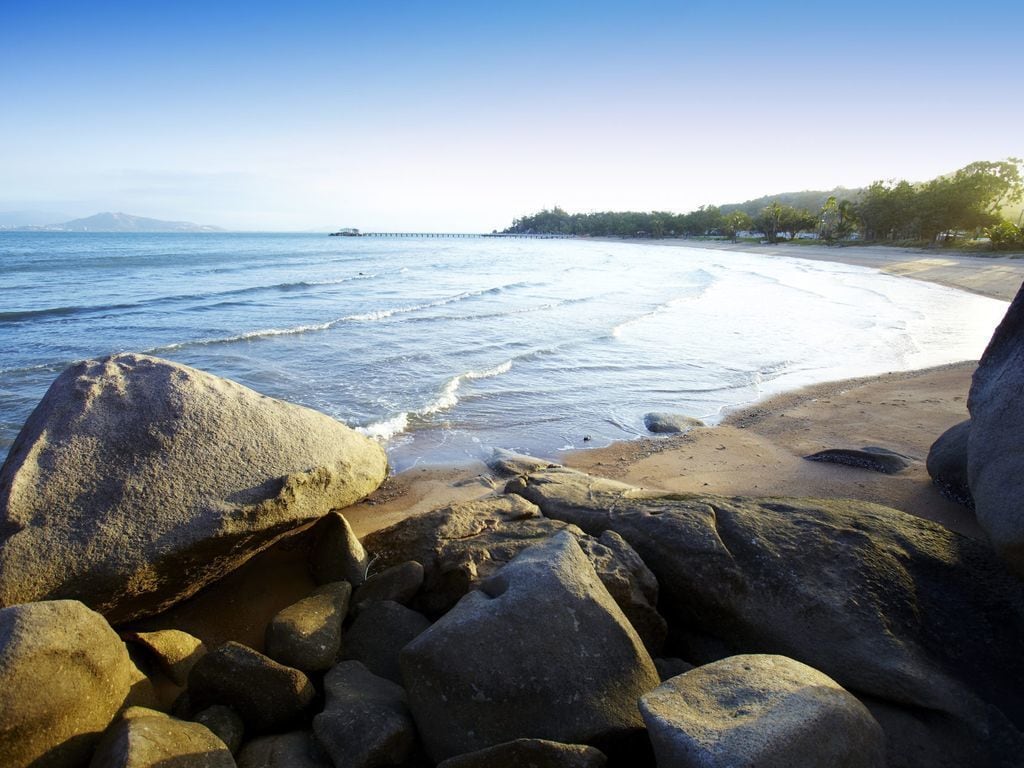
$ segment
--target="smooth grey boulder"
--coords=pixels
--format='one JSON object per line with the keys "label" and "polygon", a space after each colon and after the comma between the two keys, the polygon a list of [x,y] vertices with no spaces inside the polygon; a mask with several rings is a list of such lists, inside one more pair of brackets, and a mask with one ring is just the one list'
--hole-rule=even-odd
{"label": "smooth grey boulder", "polygon": [[342,659],[360,661],[374,674],[401,685],[403,684],[399,659],[401,649],[429,627],[430,623],[423,615],[400,604],[390,601],[373,601],[364,606],[345,634]]}
{"label": "smooth grey boulder", "polygon": [[499,448],[495,448],[491,456],[486,462],[488,468],[499,475],[506,476],[515,476],[525,474],[552,466],[557,466],[557,464],[545,460]]}
{"label": "smooth grey boulder", "polygon": [[641,636],[650,652],[658,653],[666,634],[665,620],[657,613],[658,589],[657,580],[635,552],[622,538],[611,532],[599,540],[586,535],[576,526],[544,517],[536,506],[517,496],[495,496],[446,507],[409,518],[365,537],[367,546],[376,553],[382,566],[413,559],[424,565],[424,583],[412,606],[430,617],[442,616],[465,594],[497,571],[522,551],[564,530],[573,532],[597,571],[598,576]]}
{"label": "smooth grey boulder", "polygon": [[1024,577],[1024,453],[1021,446],[1024,433],[1024,292],[1023,284],[989,343],[973,376],[968,401],[971,423],[968,445],[968,478],[978,522],[985,531],[996,550],[1019,575]]}
{"label": "smooth grey boulder", "polygon": [[237,762],[238,768],[335,768],[334,764],[323,750],[311,731],[296,731],[287,733],[261,737],[248,742],[238,755]]}
{"label": "smooth grey boulder", "polygon": [[886,474],[896,474],[911,466],[913,459],[907,456],[885,448],[874,446],[868,446],[861,449],[828,449],[803,457],[810,461],[850,466]]}
{"label": "smooth grey boulder", "polygon": [[340,512],[331,511],[313,527],[314,544],[311,556],[311,567],[314,580],[319,584],[346,581],[357,587],[366,579],[369,559],[365,550],[346,519]]}
{"label": "smooth grey boulder", "polygon": [[968,419],[948,429],[934,442],[929,451],[926,462],[926,468],[933,482],[944,496],[971,509],[975,507],[968,480],[968,446],[972,421]]}
{"label": "smooth grey boulder", "polygon": [[196,713],[191,720],[206,727],[225,744],[232,754],[237,753],[242,744],[245,735],[244,724],[240,716],[232,708],[222,705],[212,705]]}
{"label": "smooth grey boulder", "polygon": [[705,426],[704,422],[698,419],[681,414],[664,412],[650,412],[644,415],[644,424],[648,431],[657,434],[676,434],[685,432],[696,427],[701,427]]}
{"label": "smooth grey boulder", "polygon": [[671,679],[640,698],[640,706],[660,768],[733,768],[740,765],[767,768],[885,768],[885,738],[881,728],[862,703],[827,676],[805,665],[782,656],[755,654],[725,658]]}
{"label": "smooth grey boulder", "polygon": [[390,567],[369,577],[353,594],[352,603],[356,606],[373,601],[391,601],[403,604],[409,603],[416,595],[424,581],[424,569],[421,563],[414,561],[408,561]]}
{"label": "smooth grey boulder", "polygon": [[179,720],[158,711],[136,707],[125,712],[124,716],[110,727],[104,735],[93,756],[89,768],[167,768],[171,766],[187,766],[191,768],[235,768],[235,762],[227,746],[206,727],[198,723]]}
{"label": "smooth grey boulder", "polygon": [[575,744],[567,744],[541,739],[529,739],[523,738],[497,745],[474,752],[456,756],[439,763],[438,768],[604,768],[609,760],[600,750],[590,746]]}
{"label": "smooth grey boulder", "polygon": [[236,383],[185,366],[145,355],[123,354],[74,364],[56,379],[14,442],[0,474],[0,605],[59,598],[77,598],[116,623],[161,612],[226,574],[285,535],[336,508],[345,507],[372,492],[386,476],[386,458],[381,446],[321,413],[263,396]]}
{"label": "smooth grey boulder", "polygon": [[77,601],[52,601],[24,604],[0,610],[0,764],[9,768],[24,766],[54,767],[79,766],[87,761],[100,736],[125,703],[137,674],[123,642],[100,615]]}
{"label": "smooth grey boulder", "polygon": [[148,632],[129,632],[124,634],[124,638],[145,648],[151,656],[155,657],[161,669],[171,681],[180,686],[185,686],[191,667],[206,653],[207,649],[202,641],[183,631],[171,629]]}
{"label": "smooth grey boulder", "polygon": [[400,661],[413,715],[429,756],[436,761],[520,738],[538,738],[569,743],[611,742],[631,736],[643,726],[636,704],[638,697],[660,683],[652,661],[637,634],[601,582],[571,533],[565,532],[526,550],[464,597],[456,606],[403,649]]}
{"label": "smooth grey boulder", "polygon": [[352,588],[347,581],[326,584],[318,588],[309,596],[282,610],[272,618],[265,631],[265,651],[267,656],[284,665],[307,672],[327,670],[336,662],[341,644],[342,624],[347,614]]}
{"label": "smooth grey boulder", "polygon": [[334,667],[324,678],[325,708],[313,721],[313,729],[317,739],[336,765],[351,768],[372,768],[401,765],[409,756],[415,743],[415,727],[408,710],[406,693],[399,685],[374,675],[358,661],[345,661]]}
{"label": "smooth grey boulder", "polygon": [[1018,652],[1024,632],[1024,586],[983,543],[958,535],[934,523],[870,503],[843,500],[723,498],[657,493],[563,469],[549,469],[509,483],[508,488],[540,506],[545,515],[574,523],[593,535],[612,529],[629,542],[659,579],[659,608],[670,623],[669,651],[692,662],[705,663],[739,653],[762,652],[788,656],[822,671],[864,701],[873,712],[888,707],[889,715],[876,717],[887,730],[890,766],[1013,766],[1024,745],[1024,657]]}
{"label": "smooth grey boulder", "polygon": [[246,731],[254,736],[267,732],[286,729],[301,719],[306,714],[316,692],[308,677],[299,670],[282,665],[250,648],[235,642],[229,642],[201,658],[190,672],[188,684],[189,707],[197,711],[214,704],[221,704],[229,707],[239,714],[245,724]]}

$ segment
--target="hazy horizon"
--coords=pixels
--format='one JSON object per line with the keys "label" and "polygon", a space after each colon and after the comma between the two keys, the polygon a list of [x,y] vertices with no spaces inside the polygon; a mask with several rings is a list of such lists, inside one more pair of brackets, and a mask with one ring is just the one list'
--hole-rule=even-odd
{"label": "hazy horizon", "polygon": [[153,10],[126,3],[51,3],[5,9],[5,45],[0,47],[0,86],[5,96],[5,119],[0,122],[0,211],[25,210],[76,218],[108,211],[243,230],[302,231],[347,226],[372,229],[487,231],[508,226],[514,217],[557,205],[569,210],[691,210],[703,204],[737,202],[779,192],[864,186],[879,178],[929,179],[972,162],[1024,155],[1019,127],[1024,114],[1011,80],[1023,62],[1012,4],[983,0],[966,11],[932,3],[883,4],[872,0],[851,11],[832,4],[697,3],[521,3],[511,7],[479,7],[467,3],[366,5],[298,1],[286,13],[268,3],[212,4],[185,2]]}

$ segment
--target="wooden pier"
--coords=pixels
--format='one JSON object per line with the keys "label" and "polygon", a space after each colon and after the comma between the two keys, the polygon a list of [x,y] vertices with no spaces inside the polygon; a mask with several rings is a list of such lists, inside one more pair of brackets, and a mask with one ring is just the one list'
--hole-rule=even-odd
{"label": "wooden pier", "polygon": [[539,239],[573,239],[574,235],[558,234],[517,234],[495,233],[446,233],[382,232],[367,232],[357,235],[363,237],[392,238],[479,238],[483,237],[494,238]]}

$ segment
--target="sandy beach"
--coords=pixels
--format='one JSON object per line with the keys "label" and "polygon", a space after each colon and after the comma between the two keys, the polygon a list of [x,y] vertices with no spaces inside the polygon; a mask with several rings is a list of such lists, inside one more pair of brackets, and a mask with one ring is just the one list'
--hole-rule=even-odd
{"label": "sandy beach", "polygon": [[[936,521],[968,536],[982,535],[969,511],[943,497],[931,483],[924,464],[931,443],[946,429],[967,417],[966,400],[975,363],[969,361],[939,368],[821,384],[771,398],[732,413],[719,426],[696,429],[682,436],[649,438],[616,443],[607,447],[571,452],[556,458],[570,467],[644,487],[679,492],[758,496],[848,497],[884,504]],[[944,285],[1007,301],[1013,298],[1024,279],[1024,259],[889,247],[801,245],[767,246],[708,241],[656,240],[643,242],[648,247],[699,247],[841,262]],[[360,537],[410,515],[487,494],[503,482],[490,476],[484,463],[454,467],[416,468],[390,478],[372,497],[346,513]],[[894,476],[857,468],[806,461],[803,456],[829,448],[859,448],[876,445],[913,457],[912,467]]]}

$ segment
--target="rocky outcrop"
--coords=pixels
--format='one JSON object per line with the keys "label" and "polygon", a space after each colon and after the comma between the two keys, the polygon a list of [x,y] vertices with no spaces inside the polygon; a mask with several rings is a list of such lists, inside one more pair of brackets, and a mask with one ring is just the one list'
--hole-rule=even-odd
{"label": "rocky outcrop", "polygon": [[1020,576],[1024,577],[1024,454],[1021,447],[1024,430],[1024,345],[1024,286],[1022,286],[988,345],[974,374],[968,400],[971,424],[968,446],[968,478],[978,521],[999,553]]}
{"label": "rocky outcrop", "polygon": [[571,533],[562,532],[545,542],[529,548],[463,598],[456,606],[403,649],[401,662],[412,711],[428,754],[436,761],[520,738],[538,738],[569,743],[582,743],[626,737],[642,727],[636,703],[639,696],[659,684],[654,665],[639,638],[605,588]]}
{"label": "rocky outcrop", "polygon": [[366,537],[365,543],[383,565],[414,559],[424,565],[424,584],[412,606],[429,616],[436,617],[445,613],[464,595],[500,569],[522,551],[564,530],[572,532],[596,569],[598,576],[641,636],[651,653],[658,653],[666,633],[665,620],[657,613],[658,585],[652,573],[624,540],[612,532],[598,539],[585,535],[578,527],[544,517],[536,506],[517,496],[496,496],[447,507],[407,519]]}
{"label": "rocky outcrop", "polygon": [[276,614],[267,626],[265,637],[265,654],[279,663],[307,672],[328,670],[336,661],[341,645],[342,624],[347,614],[352,590],[350,583],[342,581],[326,584],[318,588],[310,595]]}
{"label": "rocky outcrop", "polygon": [[781,656],[755,654],[735,656],[705,665],[667,681],[641,698],[640,706],[660,768],[732,768],[736,766],[757,766],[765,768],[885,768],[885,738],[881,728],[861,702],[828,677],[803,664]]}
{"label": "rocky outcrop", "polygon": [[913,459],[907,456],[885,448],[874,446],[868,446],[861,449],[828,449],[803,457],[807,460],[816,462],[838,464],[888,474],[896,474],[911,466]]}
{"label": "rocky outcrop", "polygon": [[315,694],[314,688],[307,676],[300,671],[277,663],[266,656],[236,642],[229,642],[204,656],[193,668],[189,676],[188,686],[189,706],[197,710],[213,704],[221,704],[229,707],[241,716],[247,731],[255,735],[285,729],[297,722],[306,714]]}
{"label": "rocky outcrop", "polygon": [[380,446],[321,413],[263,396],[235,383],[174,363],[141,355],[123,354],[76,364],[59,376],[27,421],[0,472],[0,605],[58,598],[77,598],[115,622],[160,612],[227,573],[286,534],[336,508],[345,507],[373,491],[386,475],[386,458]]}
{"label": "rocky outcrop", "polygon": [[972,421],[968,419],[955,425],[942,434],[932,445],[927,456],[926,467],[933,482],[943,495],[955,502],[973,509],[974,503],[968,480],[968,446]]}
{"label": "rocky outcrop", "polygon": [[124,704],[137,673],[124,644],[101,616],[76,601],[54,601],[18,605],[0,611],[0,764],[12,768],[29,765],[43,767],[79,766],[85,763],[101,734]]}
{"label": "rocky outcrop", "polygon": [[438,768],[602,768],[608,763],[606,756],[600,750],[586,745],[566,744],[540,739],[527,739],[523,738],[474,752],[450,758],[439,764]]}
{"label": "rocky outcrop", "polygon": [[209,729],[198,723],[179,720],[160,712],[136,707],[127,711],[122,718],[108,729],[97,748],[89,768],[162,768],[166,766],[188,766],[192,768],[235,768],[235,762],[228,748]]}
{"label": "rocky outcrop", "polygon": [[350,768],[373,768],[401,765],[410,754],[415,742],[415,728],[407,707],[405,690],[394,683],[371,674],[359,661],[345,661],[332,668],[324,680],[326,702],[323,712],[314,718],[313,726],[316,737],[335,765]]}
{"label": "rocky outcrop", "polygon": [[649,432],[657,434],[676,434],[686,432],[693,428],[706,426],[701,420],[681,414],[664,412],[650,412],[644,415],[644,424]]}
{"label": "rocky outcrop", "polygon": [[[657,576],[661,590],[659,606],[672,628],[671,647],[684,659],[701,664],[739,653],[762,652],[788,656],[822,671],[868,703],[873,712],[880,706],[902,713],[902,723],[879,716],[890,740],[889,765],[1012,765],[1024,743],[1023,661],[1017,649],[1024,634],[1024,585],[993,557],[985,544],[961,537],[933,523],[869,503],[839,500],[735,499],[658,494],[564,469],[549,469],[509,483],[509,488],[539,505],[546,515],[574,523],[595,536],[612,529],[630,543]],[[912,753],[921,745],[932,751],[924,757]]]}

